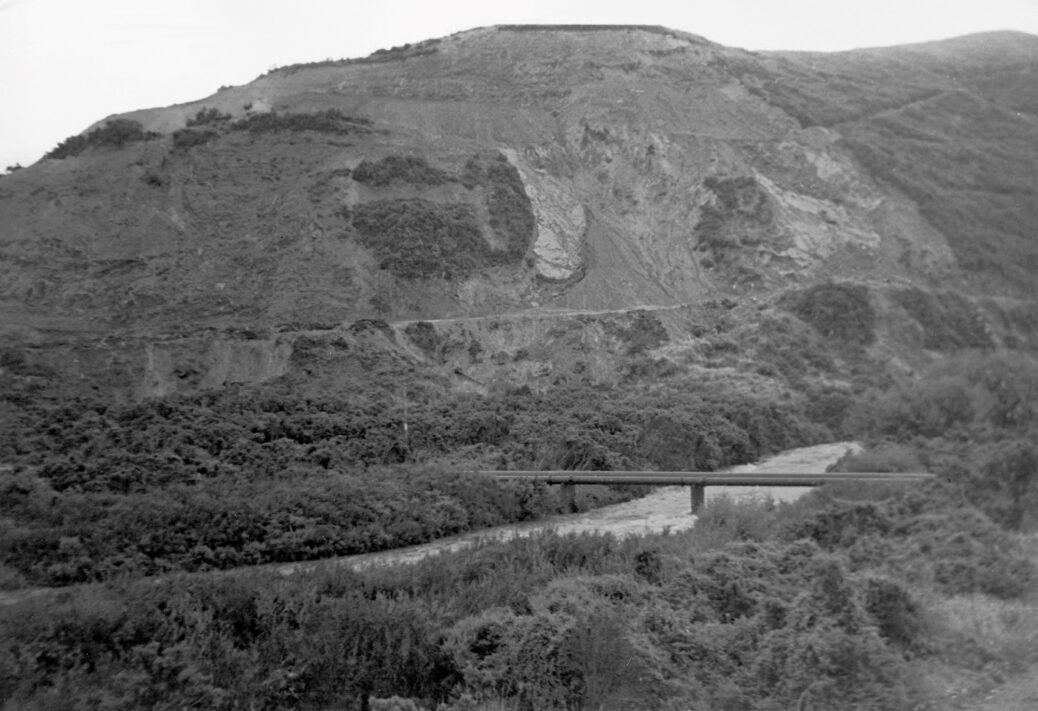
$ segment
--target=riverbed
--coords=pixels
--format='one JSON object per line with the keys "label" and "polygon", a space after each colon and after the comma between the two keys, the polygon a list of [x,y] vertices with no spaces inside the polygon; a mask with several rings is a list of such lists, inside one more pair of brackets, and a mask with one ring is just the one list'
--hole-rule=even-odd
{"label": "riverbed", "polygon": [[[509,540],[542,532],[553,531],[560,534],[581,533],[610,533],[619,537],[626,537],[666,531],[679,532],[693,527],[697,518],[690,513],[691,507],[689,486],[660,487],[645,497],[585,512],[554,516],[536,521],[505,525],[458,535],[415,546],[322,561],[285,564],[274,568],[284,576],[315,569],[320,566],[347,567],[358,570],[377,566],[410,564],[431,556],[464,549],[488,542]],[[724,470],[735,473],[782,472],[821,473],[848,452],[861,450],[857,443],[844,441],[788,450],[754,464],[741,465]],[[769,497],[775,501],[792,501],[809,491],[811,487],[739,487],[709,486],[705,488],[706,504],[720,496],[740,499]]]}
{"label": "riverbed", "polygon": [[[487,542],[500,541],[552,531],[560,534],[606,532],[623,537],[668,531],[679,532],[695,526],[696,517],[692,516],[689,487],[659,487],[645,497],[581,513],[554,516],[536,521],[504,525],[441,539],[422,545],[318,561],[248,567],[191,575],[233,575],[252,570],[272,570],[284,576],[343,567],[358,570],[379,566],[411,564],[441,553],[463,550]],[[791,472],[814,473],[823,472],[850,450],[859,451],[861,446],[853,442],[838,442],[789,450],[756,463],[726,469],[734,473],[763,472]],[[706,505],[719,496],[738,498],[769,497],[776,501],[791,501],[809,491],[810,487],[741,487],[707,486]],[[26,599],[77,595],[86,590],[104,585],[96,583],[62,588],[41,588],[0,591],[0,605],[12,604]],[[143,579],[158,583],[166,578],[158,576]]]}

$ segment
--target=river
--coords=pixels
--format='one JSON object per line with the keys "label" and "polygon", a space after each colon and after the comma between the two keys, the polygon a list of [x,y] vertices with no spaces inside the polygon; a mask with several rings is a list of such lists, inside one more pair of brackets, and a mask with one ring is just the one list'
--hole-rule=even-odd
{"label": "river", "polygon": [[[665,531],[682,531],[694,526],[696,518],[690,514],[690,498],[689,487],[659,487],[645,497],[581,513],[555,516],[539,520],[484,529],[438,540],[422,545],[319,561],[255,566],[194,575],[232,575],[249,570],[272,570],[284,576],[330,568],[346,567],[358,570],[379,566],[410,564],[440,553],[462,550],[485,542],[502,541],[546,531],[561,533],[605,532],[624,537]],[[789,450],[754,464],[737,466],[724,470],[734,472],[793,472],[814,473],[823,472],[849,450],[859,450],[860,446],[853,442],[839,442]],[[810,487],[740,487],[708,486],[706,490],[706,504],[716,497],[725,495],[736,498],[769,496],[776,501],[791,501],[807,492]],[[25,599],[72,594],[102,584],[89,584],[62,588],[41,588],[0,591],[0,605],[12,604]],[[145,579],[158,582],[165,578],[159,576]]]}
{"label": "river", "polygon": [[[622,537],[668,531],[677,532],[694,527],[696,517],[690,514],[690,492],[688,486],[659,487],[645,497],[585,512],[554,516],[536,521],[501,526],[462,534],[415,546],[322,561],[285,564],[272,567],[284,576],[309,571],[322,566],[345,566],[358,570],[375,566],[409,564],[440,553],[460,550],[491,541],[503,541],[551,530],[560,534],[606,532]],[[765,472],[787,472],[820,473],[850,450],[861,450],[856,442],[836,442],[786,451],[754,464],[741,465],[724,470],[736,473]],[[707,505],[718,496],[737,498],[770,497],[776,501],[791,501],[809,491],[811,487],[739,487],[709,486],[705,488]]]}

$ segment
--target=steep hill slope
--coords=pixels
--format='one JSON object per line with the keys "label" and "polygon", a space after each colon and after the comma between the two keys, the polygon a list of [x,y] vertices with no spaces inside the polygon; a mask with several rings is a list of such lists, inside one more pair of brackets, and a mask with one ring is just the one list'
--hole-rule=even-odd
{"label": "steep hill slope", "polygon": [[[1038,158],[1038,93],[1033,79],[1038,68],[1038,37],[1006,32],[970,36],[942,42],[831,55],[779,54],[781,82],[762,83],[761,90],[782,105],[793,106],[801,122],[835,127],[858,162],[884,185],[895,188],[914,201],[927,221],[941,232],[953,250],[959,266],[978,288],[997,289],[1009,283],[1023,293],[1033,294],[1035,261],[1034,227],[1038,219],[1034,174]],[[817,70],[824,66],[825,81],[820,83]]]}
{"label": "steep hill slope", "polygon": [[[1033,344],[1038,172],[1038,102],[1033,87],[1038,64],[1038,38],[1015,33],[977,36],[924,45],[833,54],[749,53],[659,27],[503,26],[478,29],[357,59],[285,67],[197,102],[110,118],[59,145],[45,160],[0,180],[0,323],[9,344],[32,346],[25,358],[93,378],[124,362],[118,384],[140,394],[168,392],[177,378],[188,387],[279,376],[292,333],[363,319],[417,321],[530,312],[537,321],[558,314],[727,303],[745,305],[740,318],[774,320],[804,298],[779,294],[832,279],[860,286],[878,333],[864,342],[880,360],[957,347]],[[667,321],[668,343],[702,336],[703,317]],[[258,355],[239,361],[226,341],[257,341]],[[523,329],[506,350],[512,358],[542,332]],[[474,376],[480,359],[439,361]],[[195,366],[154,354],[189,350]],[[455,327],[444,321],[433,328],[456,341]],[[410,342],[403,347],[416,358],[430,357]],[[520,381],[531,373],[508,368]]]}
{"label": "steep hill slope", "polygon": [[[408,695],[431,707],[515,704],[532,708],[967,708],[1026,704],[1035,658],[1033,534],[1038,518],[1038,324],[1037,292],[1038,38],[1010,33],[831,55],[744,52],[659,27],[488,27],[356,59],[287,67],[193,103],[111,117],[60,143],[44,161],[0,179],[0,590],[111,581],[100,593],[30,600],[0,616],[0,706],[55,709],[73,699],[112,709],[168,705],[367,708],[369,695]],[[716,469],[797,445],[853,438],[876,444],[840,463],[847,471],[932,471],[937,479],[921,491],[860,487],[823,491],[793,509],[721,501],[698,519],[694,535],[615,544],[603,538],[516,543],[407,571],[275,581],[262,577],[182,578],[189,573],[375,551],[549,514],[558,501],[544,486],[493,481],[473,469]],[[634,496],[633,490],[582,486],[582,507]]]}

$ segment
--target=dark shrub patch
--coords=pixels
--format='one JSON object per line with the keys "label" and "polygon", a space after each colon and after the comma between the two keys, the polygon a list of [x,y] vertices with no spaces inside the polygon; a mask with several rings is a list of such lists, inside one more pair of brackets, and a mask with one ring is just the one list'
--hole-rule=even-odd
{"label": "dark shrub patch", "polygon": [[435,355],[442,344],[442,340],[435,328],[431,323],[424,321],[409,323],[404,329],[404,333],[424,352],[428,355]]}
{"label": "dark shrub patch", "polygon": [[993,344],[985,329],[983,321],[977,309],[965,297],[952,293],[929,293],[913,288],[894,292],[892,296],[895,302],[909,313],[925,330],[923,347],[934,350],[956,350],[962,348],[992,348]]}
{"label": "dark shrub patch", "polygon": [[186,123],[186,127],[191,127],[226,121],[232,118],[231,114],[222,113],[214,108],[203,108],[193,117],[188,119]]}
{"label": "dark shrub patch", "polygon": [[353,179],[363,184],[378,187],[384,187],[396,181],[414,185],[440,185],[452,179],[443,171],[430,166],[423,158],[411,156],[388,156],[380,160],[371,162],[365,160],[360,163],[352,173]]}
{"label": "dark shrub patch", "polygon": [[429,278],[459,279],[480,268],[513,263],[519,260],[518,250],[496,249],[487,244],[479,227],[475,212],[469,205],[457,203],[443,204],[420,199],[384,199],[361,204],[353,211],[352,222],[362,244],[373,250],[382,267],[401,277],[410,279]]}
{"label": "dark shrub patch", "polygon": [[361,319],[352,323],[349,328],[350,332],[354,334],[361,334],[367,332],[373,332],[377,331],[382,333],[388,337],[392,338],[393,332],[390,326],[386,321],[379,319]]}
{"label": "dark shrub patch", "polygon": [[705,179],[703,185],[716,197],[713,202],[705,204],[702,208],[700,218],[694,229],[702,245],[711,248],[738,246],[744,238],[731,233],[730,226],[747,225],[761,226],[771,222],[771,210],[767,195],[753,176],[730,178],[720,178],[711,176]]}
{"label": "dark shrub patch", "polygon": [[175,149],[182,150],[188,150],[193,147],[206,144],[220,135],[217,131],[209,130],[201,130],[181,129],[174,132],[173,137],[173,145]]}
{"label": "dark shrub patch", "polygon": [[919,605],[910,597],[904,586],[894,581],[882,578],[868,578],[861,593],[863,606],[865,610],[875,622],[883,638],[903,648],[908,648],[914,645],[922,634],[922,622]]}
{"label": "dark shrub patch", "polygon": [[784,534],[789,539],[809,538],[826,548],[847,547],[858,537],[870,534],[883,535],[889,533],[893,524],[888,515],[873,503],[838,503],[816,513],[810,518],[805,518],[791,525]]}
{"label": "dark shrub patch", "polygon": [[536,221],[530,201],[518,171],[502,153],[492,157],[475,155],[466,162],[461,177],[461,183],[470,189],[482,187],[487,190],[486,205],[490,218],[490,226],[509,257],[517,260],[525,254],[534,236]]}
{"label": "dark shrub patch", "polygon": [[419,199],[385,199],[358,205],[353,215],[353,224],[363,245],[373,250],[382,267],[401,277],[410,279],[431,278],[456,278],[465,276],[479,267],[492,261],[493,254],[481,235],[474,211],[470,206],[462,204],[441,204]]}
{"label": "dark shrub patch", "polygon": [[826,338],[854,345],[868,345],[875,341],[875,313],[870,303],[868,289],[863,285],[840,283],[826,283],[783,297],[779,304],[810,325],[820,334]]}
{"label": "dark shrub patch", "polygon": [[618,339],[624,343],[629,354],[634,355],[656,348],[669,341],[669,336],[665,328],[656,316],[646,311],[635,311],[622,318],[614,320],[610,319],[603,322],[603,327],[608,334]]}
{"label": "dark shrub patch", "polygon": [[495,233],[504,243],[507,254],[513,258],[521,258],[526,252],[533,237],[535,226],[535,219],[530,201],[527,195],[521,178],[516,168],[501,157],[488,166],[486,175],[490,192],[487,198],[487,206],[490,217],[490,224]]}
{"label": "dark shrub patch", "polygon": [[43,157],[47,158],[60,159],[79,155],[89,148],[106,147],[121,148],[129,143],[144,141],[159,138],[160,134],[152,132],[145,132],[139,122],[126,119],[114,119],[109,121],[102,127],[94,129],[88,133],[69,137]]}
{"label": "dark shrub patch", "polygon": [[344,134],[368,132],[371,121],[347,116],[337,109],[331,109],[321,112],[279,114],[275,112],[257,114],[231,124],[231,130],[248,131],[254,134],[288,131],[308,131],[333,134]]}

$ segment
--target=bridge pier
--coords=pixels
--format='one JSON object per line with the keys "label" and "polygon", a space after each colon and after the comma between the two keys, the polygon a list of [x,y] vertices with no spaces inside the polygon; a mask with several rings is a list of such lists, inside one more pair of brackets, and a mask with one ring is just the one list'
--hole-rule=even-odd
{"label": "bridge pier", "polygon": [[701,484],[690,484],[691,515],[698,515],[705,502],[705,485]]}
{"label": "bridge pier", "polygon": [[560,487],[560,504],[561,508],[564,513],[574,513],[578,511],[575,496],[575,483],[563,483]]}

